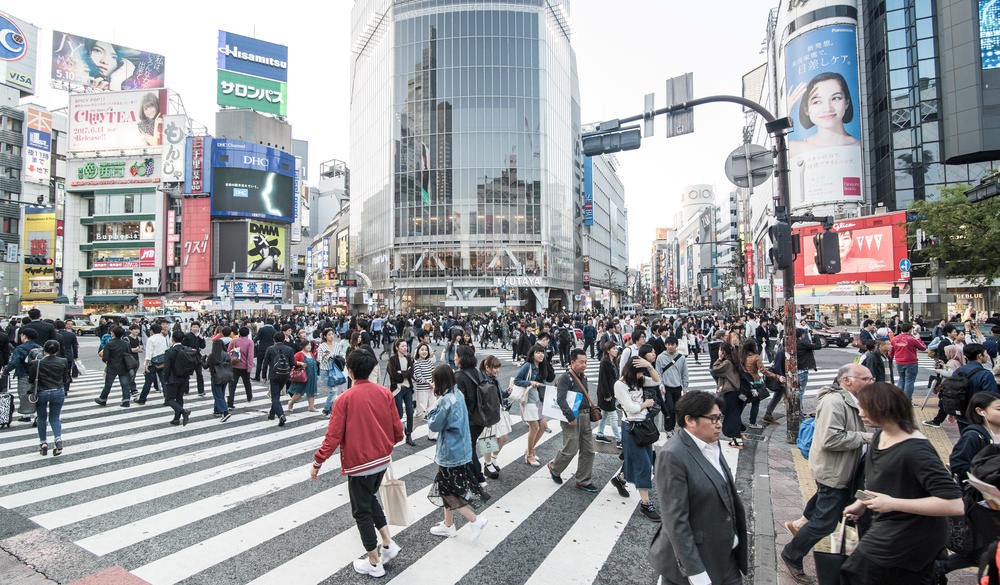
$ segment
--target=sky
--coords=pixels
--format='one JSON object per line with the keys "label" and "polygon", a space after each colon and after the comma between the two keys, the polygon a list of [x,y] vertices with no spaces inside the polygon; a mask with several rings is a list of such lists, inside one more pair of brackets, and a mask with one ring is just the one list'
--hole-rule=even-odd
{"label": "sky", "polygon": [[[54,109],[67,105],[67,93],[49,87],[52,30],[85,36],[164,55],[166,84],[180,95],[188,115],[211,131],[214,127],[217,35],[219,29],[284,45],[289,47],[288,116],[295,138],[309,141],[309,183],[315,185],[320,161],[332,159],[350,160],[349,144],[350,82],[350,0],[317,3],[246,0],[236,3],[178,1],[144,8],[133,1],[105,0],[97,3],[56,1],[24,3],[2,10],[40,27],[36,96],[26,100]],[[761,49],[769,11],[779,0],[723,0],[696,2],[685,0],[572,0],[571,7],[572,43],[577,55],[583,123],[641,114],[646,93],[656,93],[656,108],[665,106],[665,84],[667,78],[693,72],[695,97],[719,94],[740,95],[742,75],[766,61]],[[641,149],[618,154],[629,216],[630,266],[648,261],[656,227],[671,226],[685,185],[710,183],[720,196],[734,189],[722,171],[726,155],[741,143],[744,116],[739,105],[702,105],[695,110],[695,133],[669,139],[664,138],[665,120],[657,119],[654,136],[644,138]]]}

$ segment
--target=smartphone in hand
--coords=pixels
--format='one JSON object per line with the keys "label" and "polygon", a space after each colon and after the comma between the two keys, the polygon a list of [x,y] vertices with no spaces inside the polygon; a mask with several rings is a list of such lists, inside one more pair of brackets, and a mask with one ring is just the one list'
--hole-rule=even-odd
{"label": "smartphone in hand", "polygon": [[854,495],[856,499],[864,501],[874,499],[875,495],[871,493],[864,490],[857,490]]}

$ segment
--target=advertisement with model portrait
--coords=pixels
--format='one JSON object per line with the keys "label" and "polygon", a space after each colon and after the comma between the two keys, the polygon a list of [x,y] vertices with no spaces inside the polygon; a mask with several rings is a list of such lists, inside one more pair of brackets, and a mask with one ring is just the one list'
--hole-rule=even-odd
{"label": "advertisement with model portrait", "polygon": [[90,38],[53,30],[51,79],[53,88],[74,91],[96,92],[164,88],[164,56]]}
{"label": "advertisement with model portrait", "polygon": [[283,273],[285,266],[284,250],[285,246],[285,227],[271,224],[252,221],[248,223],[246,260],[247,264],[246,272],[250,274],[269,273]]}
{"label": "advertisement with model portrait", "polygon": [[855,25],[830,25],[807,32],[789,41],[784,48],[786,110],[795,124],[788,136],[791,206],[793,210],[828,203],[863,202],[861,182],[863,172],[856,30]]}
{"label": "advertisement with model portrait", "polygon": [[891,214],[845,219],[836,222],[831,231],[839,235],[841,272],[833,275],[820,274],[815,261],[816,249],[812,238],[823,230],[817,225],[794,229],[794,233],[800,234],[801,252],[796,258],[795,266],[796,282],[808,286],[863,281],[868,283],[900,281],[899,261],[907,257],[905,212]]}
{"label": "advertisement with model portrait", "polygon": [[117,151],[141,149],[162,144],[163,117],[167,110],[167,90],[111,92],[96,94],[70,94],[69,152]]}

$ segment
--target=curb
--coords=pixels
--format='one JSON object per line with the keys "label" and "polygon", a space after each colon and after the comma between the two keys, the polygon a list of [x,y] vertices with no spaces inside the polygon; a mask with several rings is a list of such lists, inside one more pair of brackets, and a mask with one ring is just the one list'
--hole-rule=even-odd
{"label": "curb", "polygon": [[[0,508],[0,575],[4,576],[5,585],[49,583],[81,585],[90,584],[113,585],[149,585],[147,582],[126,571],[123,567],[111,564],[78,546],[67,539],[43,528],[21,514],[4,508]],[[8,581],[8,576],[18,579]]]}
{"label": "curb", "polygon": [[753,480],[753,526],[752,547],[754,551],[754,585],[777,585],[776,535],[774,524],[769,463],[769,452],[775,430],[783,427],[783,425],[768,425],[754,454],[753,470],[755,474]]}

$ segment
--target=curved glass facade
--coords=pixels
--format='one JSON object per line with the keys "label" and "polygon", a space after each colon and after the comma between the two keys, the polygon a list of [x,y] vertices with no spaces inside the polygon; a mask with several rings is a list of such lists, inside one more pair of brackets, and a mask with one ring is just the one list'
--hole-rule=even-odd
{"label": "curved glass facade", "polygon": [[[466,306],[484,306],[487,299],[498,295],[498,284],[506,276],[512,284],[550,290],[552,300],[565,306],[574,286],[574,196],[578,191],[575,171],[579,128],[575,59],[560,11],[543,1],[469,2],[460,0],[372,1],[355,3],[354,25],[355,69],[352,85],[352,261],[357,269],[369,275],[376,290],[392,291],[415,307],[440,308],[446,299],[480,299]],[[540,309],[549,303],[543,296],[526,304]]]}

